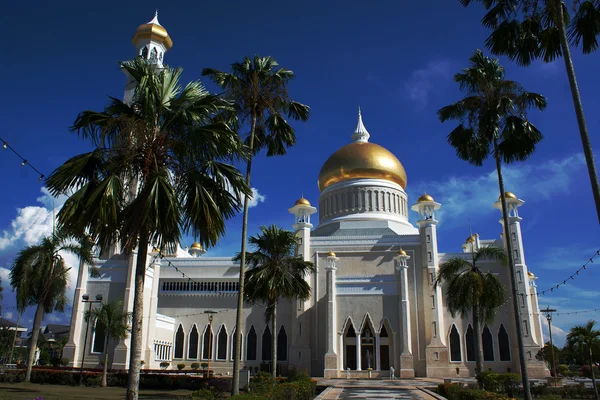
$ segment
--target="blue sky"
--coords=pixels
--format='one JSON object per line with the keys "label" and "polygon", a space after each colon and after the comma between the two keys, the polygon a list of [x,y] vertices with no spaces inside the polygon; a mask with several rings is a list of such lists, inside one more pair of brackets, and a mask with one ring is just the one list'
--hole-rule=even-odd
{"label": "blue sky", "polygon": [[[89,145],[67,131],[80,110],[102,108],[109,96],[122,97],[125,81],[116,61],[131,59],[136,52],[130,40],[137,26],[150,20],[158,7],[160,21],[175,41],[164,62],[184,68],[183,81],[198,79],[203,67],[224,69],[247,54],[271,55],[298,76],[290,87],[291,97],[312,107],[310,121],[296,125],[298,144],[284,157],[256,160],[252,183],[263,198],[250,212],[250,233],[260,225],[273,223],[291,228],[291,217],[286,210],[302,194],[315,204],[319,194],[316,183],[319,169],[330,153],[350,141],[360,104],[371,141],[383,145],[396,154],[407,170],[409,201],[426,191],[442,203],[439,230],[441,252],[459,251],[470,226],[485,239],[499,237],[499,212],[490,206],[499,195],[492,161],[478,168],[457,159],[444,138],[455,125],[439,123],[435,110],[461,98],[452,75],[468,65],[468,56],[483,45],[488,32],[478,24],[483,12],[477,5],[465,9],[456,1],[439,0],[426,7],[417,2],[306,1],[285,7],[284,3],[266,0],[261,2],[157,2],[139,1],[94,3],[69,1],[53,2],[11,2],[5,6],[0,21],[10,40],[5,41],[3,49],[2,137],[46,175],[70,157],[88,149]],[[599,229],[562,59],[552,64],[537,63],[526,69],[502,58],[508,77],[520,82],[529,90],[547,95],[549,106],[544,113],[531,113],[531,119],[546,136],[529,161],[505,167],[506,187],[527,202],[520,210],[527,262],[531,270],[540,276],[539,286],[549,287],[563,280],[600,249]],[[20,167],[20,159],[0,148],[0,163],[4,192],[0,216],[0,271],[5,289],[5,308],[15,304],[6,281],[7,271],[19,247],[36,242],[52,225],[52,204],[32,170]],[[574,49],[574,60],[591,136],[596,152],[600,151],[600,117],[594,112],[600,105],[600,83],[596,74],[600,53],[585,56]],[[594,264],[577,280],[539,301],[542,306],[550,305],[565,311],[595,308],[600,299],[597,284],[600,273]],[[241,217],[229,222],[228,235],[207,255],[229,255],[239,249]],[[600,315],[591,313],[555,317],[557,327],[567,330],[572,325]],[[68,316],[49,315],[45,322],[68,321]],[[24,322],[30,322],[34,311],[27,311]]]}

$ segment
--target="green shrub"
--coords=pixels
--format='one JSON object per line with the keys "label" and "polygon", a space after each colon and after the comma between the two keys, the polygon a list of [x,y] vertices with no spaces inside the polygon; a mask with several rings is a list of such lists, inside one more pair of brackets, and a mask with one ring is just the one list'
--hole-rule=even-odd
{"label": "green shrub", "polygon": [[184,369],[186,365],[183,363],[179,363],[178,365],[177,363],[177,368],[178,370],[182,370]]}
{"label": "green shrub", "polygon": [[213,400],[216,398],[215,397],[212,391],[208,389],[201,389],[192,393],[191,398],[193,400]]}
{"label": "green shrub", "polygon": [[169,367],[170,365],[170,363],[168,362],[161,362],[160,364],[160,368],[165,369]]}
{"label": "green shrub", "polygon": [[191,367],[193,370],[197,370],[200,366],[200,364],[196,362],[195,362],[191,364]]}
{"label": "green shrub", "polygon": [[60,365],[64,367],[65,367],[70,363],[70,359],[66,358],[61,358],[60,361]]}
{"label": "green shrub", "polygon": [[502,391],[512,398],[514,396],[522,381],[521,375],[514,373],[504,373],[502,374],[498,374],[497,381],[500,383]]}
{"label": "green shrub", "polygon": [[204,361],[201,365],[202,369],[207,369],[209,364],[205,362]]}

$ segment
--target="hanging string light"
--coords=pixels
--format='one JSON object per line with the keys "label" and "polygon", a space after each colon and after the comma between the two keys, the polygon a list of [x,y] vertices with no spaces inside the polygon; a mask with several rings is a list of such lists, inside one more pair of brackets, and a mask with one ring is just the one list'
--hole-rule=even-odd
{"label": "hanging string light", "polygon": [[21,159],[21,164],[19,164],[23,167],[28,166],[37,173],[38,177],[38,180],[41,181],[45,178],[45,175],[42,173],[36,168],[26,159],[18,152],[5,140],[1,138],[0,137],[0,142],[4,143],[2,144],[3,149],[8,150],[15,154],[17,157]]}

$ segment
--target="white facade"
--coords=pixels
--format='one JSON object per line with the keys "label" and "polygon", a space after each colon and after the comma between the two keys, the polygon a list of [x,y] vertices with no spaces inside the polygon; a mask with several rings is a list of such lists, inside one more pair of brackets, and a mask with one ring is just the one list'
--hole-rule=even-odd
{"label": "white facade", "polygon": [[[299,237],[298,255],[315,264],[316,272],[307,277],[313,296],[307,301],[281,301],[278,308],[279,358],[281,371],[292,368],[305,370],[313,376],[345,377],[348,369],[353,377],[388,376],[392,367],[398,377],[428,376],[433,377],[473,376],[475,367],[470,318],[452,317],[444,306],[443,288],[432,285],[441,263],[453,256],[470,257],[471,247],[495,245],[504,246],[502,239],[482,240],[476,235],[472,244],[455,253],[439,253],[435,213],[442,205],[426,194],[412,204],[404,190],[401,167],[392,178],[383,170],[378,178],[370,166],[354,166],[358,173],[322,187],[318,210],[302,198],[289,210],[294,219],[291,227]],[[211,368],[216,374],[231,375],[239,267],[231,258],[203,257],[198,245],[162,259],[149,249],[144,298],[143,368],[159,368],[160,362],[169,362],[172,369],[178,364],[204,363],[210,358]],[[95,261],[102,275],[96,278],[90,277],[87,266],[82,266],[78,275],[70,338],[64,352],[74,366],[80,366],[86,327],[83,317],[82,293],[101,294],[105,300],[123,300],[126,308],[131,312],[133,300],[133,275],[136,253],[127,257],[115,252]],[[509,223],[514,252],[526,354],[532,378],[545,376],[547,372],[543,363],[535,360],[535,354],[544,345],[534,277],[527,270],[517,209],[524,203],[515,197],[508,199],[510,211]],[[485,367],[501,372],[520,371],[512,305],[509,300],[499,311],[495,320],[483,329]],[[246,306],[244,311],[242,366],[254,372],[269,364],[271,328],[265,323],[263,306]],[[129,339],[108,345],[113,369],[127,369],[129,354]],[[84,357],[86,367],[99,367],[103,354],[95,347],[91,325]],[[506,287],[510,287],[508,269],[498,264],[482,261],[481,268],[496,272]],[[359,123],[352,137],[354,143],[369,144],[370,136],[359,117]],[[206,310],[215,310],[211,338]],[[419,215],[416,227],[407,220],[411,210]],[[153,45],[152,38],[137,43],[139,55],[143,46]],[[319,225],[313,228],[310,217],[319,211]],[[125,99],[131,99],[132,83],[127,86]],[[166,51],[170,47],[159,41],[156,46]]]}

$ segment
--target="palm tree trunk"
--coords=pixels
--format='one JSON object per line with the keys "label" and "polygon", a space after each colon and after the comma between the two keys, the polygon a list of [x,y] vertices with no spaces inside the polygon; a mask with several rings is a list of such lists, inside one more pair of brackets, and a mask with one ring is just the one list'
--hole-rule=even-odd
{"label": "palm tree trunk", "polygon": [[101,383],[101,387],[107,387],[107,374],[108,354],[108,347],[109,335],[107,334],[105,339],[104,352],[104,358],[103,373]]}
{"label": "palm tree trunk", "polygon": [[[247,242],[248,211],[249,209],[249,196],[244,196],[243,214],[242,235],[239,276],[239,286],[236,319],[236,326],[235,335],[233,375],[231,392],[232,396],[239,394],[239,376],[241,356],[241,343],[243,328],[243,303],[245,275],[245,269]],[[250,186],[250,182],[255,133],[257,116],[253,113],[249,147],[250,152],[248,160],[245,180],[247,185]]]}
{"label": "palm tree trunk", "polygon": [[143,294],[149,236],[148,232],[142,232],[138,244],[138,250],[135,274],[135,280],[132,322],[130,349],[130,357],[128,375],[128,380],[126,400],[137,400],[139,392],[139,381],[141,360],[143,328]]}
{"label": "palm tree trunk", "polygon": [[594,370],[593,359],[592,349],[590,345],[588,345],[589,353],[589,361],[592,383],[594,391],[595,399],[599,400],[598,388],[597,388]]}
{"label": "palm tree trunk", "polygon": [[483,372],[483,350],[481,336],[480,317],[479,302],[475,298],[476,296],[474,294],[474,301],[472,313],[473,318],[474,340],[475,353],[476,363],[476,374]]}
{"label": "palm tree trunk", "polygon": [[504,235],[506,246],[512,292],[513,311],[514,315],[518,346],[521,373],[525,400],[530,400],[532,399],[525,355],[519,305],[518,302],[518,289],[516,281],[514,260],[509,228],[508,216],[501,165],[501,160],[498,148],[498,139],[494,136],[494,156],[496,163],[502,209],[502,214],[504,229]]}
{"label": "palm tree trunk", "polygon": [[273,334],[272,339],[272,372],[274,383],[276,383],[277,373],[277,302],[273,305],[272,322],[272,330]]}
{"label": "palm tree trunk", "polygon": [[31,342],[28,355],[28,359],[25,377],[25,382],[30,382],[31,375],[32,371],[32,367],[34,362],[35,354],[39,337],[40,329],[43,320],[44,314],[44,307],[41,301],[37,306],[33,324],[32,331]]}
{"label": "palm tree trunk", "polygon": [[560,43],[562,52],[568,77],[580,135],[592,188],[598,219],[600,223],[600,186],[596,169],[594,157],[585,119],[583,108],[569,46],[564,21],[564,16],[562,4],[562,0],[554,0],[554,7],[556,8],[555,17],[555,22],[559,31]]}

